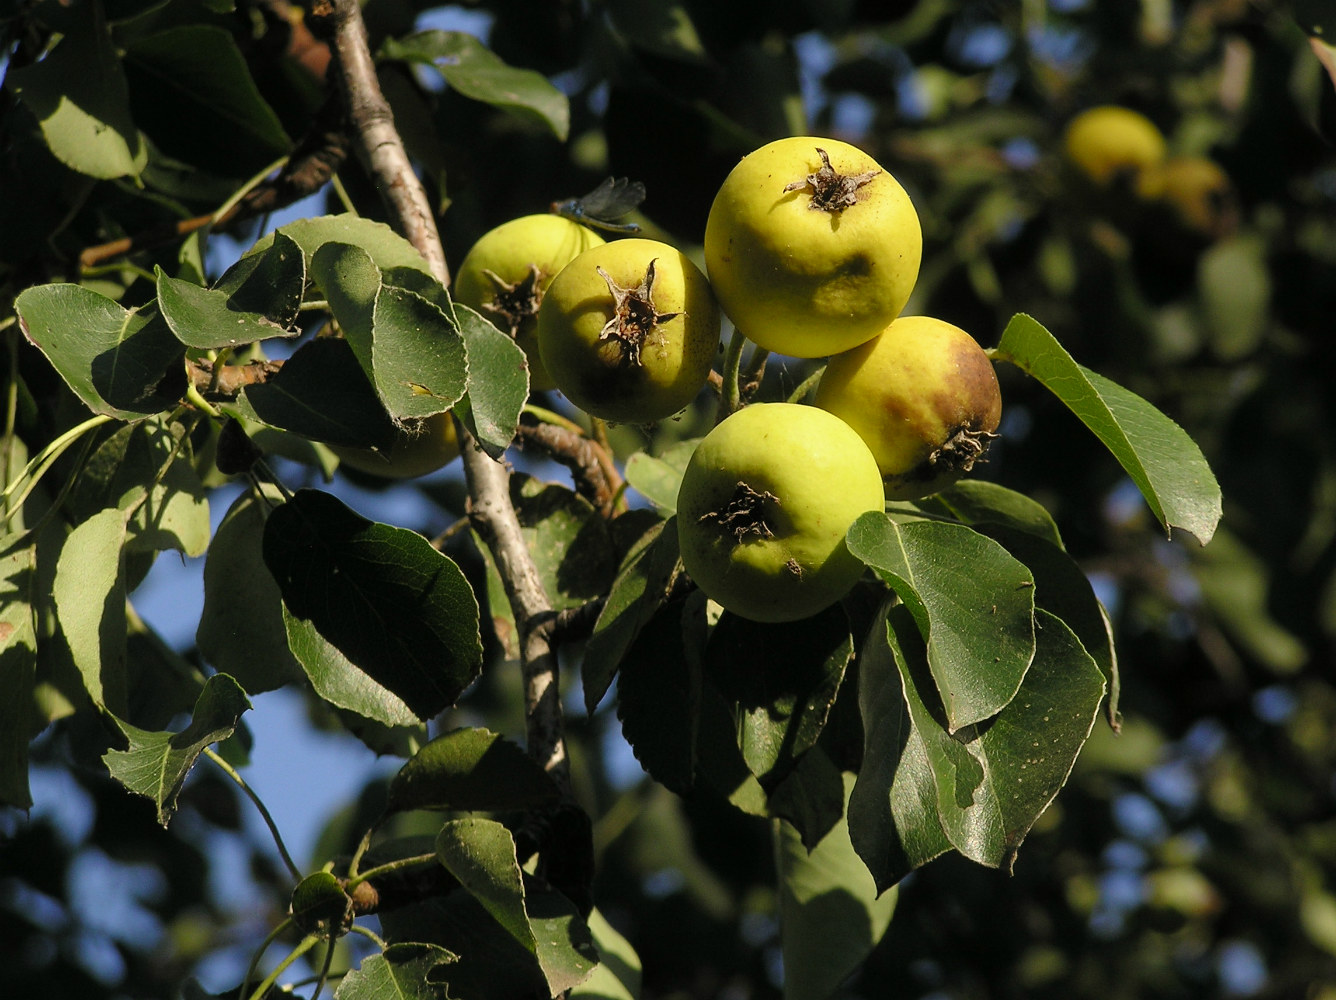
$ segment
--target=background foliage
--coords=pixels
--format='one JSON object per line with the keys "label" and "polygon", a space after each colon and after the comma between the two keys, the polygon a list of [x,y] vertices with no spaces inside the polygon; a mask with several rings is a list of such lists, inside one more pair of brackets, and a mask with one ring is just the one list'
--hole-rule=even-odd
{"label": "background foliage", "polygon": [[[770,138],[793,133],[838,134],[868,149],[910,190],[925,228],[924,270],[909,309],[958,323],[991,348],[1017,311],[1038,317],[1083,365],[1135,391],[1178,420],[1202,446],[1225,491],[1225,520],[1209,548],[1164,533],[1117,467],[1052,395],[1003,365],[1006,420],[983,477],[1042,500],[1112,615],[1121,664],[1122,735],[1098,724],[1071,780],[1031,834],[1010,878],[949,853],[904,881],[887,936],[840,996],[1336,996],[1336,465],[1330,440],[1336,287],[1336,101],[1312,33],[1333,37],[1319,4],[1147,0],[1137,4],[916,2],[546,3],[504,0],[449,10],[483,40],[412,34],[442,11],[397,0],[371,0],[364,9],[395,116],[438,206],[452,266],[487,228],[622,175],[645,182],[640,224],[684,247],[698,246],[712,195],[736,158]],[[310,130],[323,102],[321,49],[284,4],[107,1],[97,8],[0,0],[5,86],[0,92],[0,290],[8,349],[3,362],[15,427],[3,476],[88,414],[12,323],[14,298],[33,285],[79,278],[106,297],[136,305],[184,274],[218,278],[229,259],[194,235],[78,272],[84,249],[213,210]],[[31,760],[68,774],[95,806],[87,830],[6,812],[0,866],[0,944],[15,995],[168,996],[227,943],[248,954],[286,906],[290,887],[268,844],[241,834],[242,801],[216,770],[200,766],[181,790],[171,827],[95,768],[103,736],[76,716],[39,736]],[[576,787],[594,819],[598,906],[639,954],[645,996],[776,996],[780,990],[778,867],[802,862],[791,841],[772,845],[769,822],[621,775],[613,706],[594,711],[567,713]],[[1112,101],[1147,113],[1178,154],[1210,156],[1227,171],[1232,188],[1199,218],[1120,189],[1094,190],[1060,158],[1061,127],[1080,108]],[[487,671],[445,722],[519,732],[522,701],[513,672]],[[101,924],[79,873],[104,862],[132,872],[143,936]],[[413,530],[432,538],[461,511],[458,478],[452,474],[378,490],[387,510],[407,490],[429,500]],[[331,823],[313,861],[351,850],[385,793],[371,787]],[[704,428],[704,409],[645,433],[623,427],[613,439],[623,455],[650,445],[657,456]],[[498,64],[554,80],[566,100],[497,102]],[[81,542],[111,544],[124,531],[177,530],[182,551],[202,551],[185,510],[176,522],[95,523]],[[158,675],[179,656],[131,617],[128,662]],[[348,197],[371,219],[383,210],[351,157],[339,172]],[[213,682],[202,718],[236,718],[236,694]],[[809,369],[794,361],[769,367],[772,390],[797,386]],[[123,776],[155,748],[147,736],[118,759]],[[478,581],[487,567],[462,544],[449,550]],[[234,227],[243,248],[272,227],[259,220]],[[78,108],[115,125],[111,136],[86,132]],[[291,484],[323,485],[317,468],[292,464]],[[238,882],[254,882],[253,907],[229,905]],[[171,449],[169,439],[110,444],[111,449]],[[27,725],[6,702],[0,725]],[[402,817],[402,835],[435,832]],[[34,61],[55,34],[65,38],[47,59]],[[312,725],[331,725],[313,701]]]}

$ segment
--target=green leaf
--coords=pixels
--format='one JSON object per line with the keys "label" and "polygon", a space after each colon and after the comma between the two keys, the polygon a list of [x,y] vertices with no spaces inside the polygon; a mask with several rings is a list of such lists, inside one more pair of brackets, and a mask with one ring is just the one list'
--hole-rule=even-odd
{"label": "green leaf", "polygon": [[624,736],[640,764],[655,780],[679,794],[686,794],[693,786],[696,761],[695,730],[701,695],[701,665],[706,631],[704,599],[687,599],[664,604],[640,629],[622,662],[617,691],[617,712]]}
{"label": "green leaf", "polygon": [[288,333],[260,314],[238,309],[228,294],[220,290],[204,288],[191,282],[169,277],[159,266],[156,270],[158,305],[166,322],[178,340],[190,347],[209,349],[237,347]]}
{"label": "green leaf", "polygon": [[879,892],[887,891],[908,873],[952,849],[937,811],[936,789],[922,734],[912,725],[901,676],[888,639],[888,616],[894,606],[898,615],[908,613],[890,598],[878,614],[860,651],[858,677],[859,710],[864,730],[864,753],[859,773],[847,805],[848,826],[852,844],[874,879]]}
{"label": "green leaf", "polygon": [[812,849],[844,818],[846,810],[845,795],[840,769],[819,744],[805,752],[767,797],[766,810],[769,816],[785,820],[796,831],[805,848]]}
{"label": "green leaf", "polygon": [[303,677],[301,667],[291,652],[283,619],[281,591],[264,564],[262,549],[264,526],[271,508],[282,501],[276,487],[269,486],[263,499],[250,490],[238,497],[222,519],[209,548],[203,570],[204,601],[195,639],[199,654],[218,671],[232,676],[252,695],[272,690]]}
{"label": "green leaf", "polygon": [[[783,822],[776,823],[776,861],[780,891],[780,942],[784,959],[784,1000],[827,1000],[879,942],[890,923],[898,895],[893,891],[879,894],[876,884],[851,844],[848,823],[843,819],[809,852],[795,829]],[[845,796],[853,791],[854,775],[844,774]]]}
{"label": "green leaf", "polygon": [[386,811],[425,809],[480,811],[520,809],[554,802],[560,797],[559,790],[549,774],[515,743],[496,733],[480,728],[462,728],[440,735],[417,751],[391,780],[387,795]]}
{"label": "green leaf", "polygon": [[1177,527],[1192,533],[1203,546],[1210,540],[1221,517],[1221,490],[1201,451],[1183,429],[1142,398],[1076,363],[1050,332],[1028,315],[1017,314],[1008,325],[996,350],[997,356],[1022,368],[1050,390],[1102,441],[1130,476],[1167,532]]}
{"label": "green leaf", "polygon": [[1118,727],[1119,672],[1112,625],[1085,572],[1065,551],[1037,535],[1002,525],[984,525],[980,530],[1005,546],[1008,551],[1030,569],[1035,579],[1035,605],[1063,620],[1104,674],[1109,691],[1108,716],[1111,724]]}
{"label": "green leaf", "polygon": [[[400,268],[416,270],[430,277],[430,266],[412,244],[386,224],[356,215],[340,214],[300,219],[286,225],[260,240],[247,252],[247,256],[266,251],[275,245],[279,236],[286,236],[301,248],[308,271],[314,254],[327,243],[340,243],[356,246],[365,251],[384,273]],[[405,282],[396,276],[395,284],[404,288]]]}
{"label": "green leaf", "polygon": [[129,514],[127,544],[133,550],[146,552],[173,549],[191,557],[201,555],[209,545],[211,529],[206,491],[189,457],[189,444],[183,441],[185,429],[181,424],[155,418],[120,427],[97,445],[74,484],[67,503],[74,519],[83,520],[106,508],[115,507]]}
{"label": "green leaf", "polygon": [[177,798],[189,772],[205,748],[232,735],[242,713],[251,707],[246,694],[234,680],[225,674],[215,674],[207,680],[196,702],[189,725],[179,733],[145,731],[124,722],[117,723],[130,743],[127,750],[110,750],[102,757],[112,775],[132,792],[153,800],[157,807],[158,822],[166,828],[175,809]]}
{"label": "green leaf", "polygon": [[594,908],[590,913],[587,922],[600,962],[589,978],[569,992],[570,1000],[640,1000],[642,971],[640,959],[631,944],[612,926],[598,909]]}
{"label": "green leaf", "polygon": [[71,169],[92,177],[107,179],[139,174],[147,163],[148,151],[130,109],[126,79],[111,38],[96,8],[89,8],[71,22],[68,31],[45,57],[29,66],[11,70],[7,81],[38,121],[46,143],[55,157]]}
{"label": "green leaf", "polygon": [[290,150],[292,144],[276,114],[257,89],[244,56],[229,31],[210,25],[189,23],[136,39],[126,48],[124,63],[135,119],[163,154],[226,177],[247,177]]}
{"label": "green leaf", "polygon": [[965,479],[940,492],[914,504],[921,509],[946,513],[972,526],[998,524],[1014,530],[1027,532],[1062,548],[1063,544],[1056,524],[1046,508],[1026,495],[988,481]]}
{"label": "green leaf", "polygon": [[698,438],[679,442],[666,450],[661,456],[653,457],[642,451],[632,454],[625,464],[626,482],[662,510],[672,513],[676,511],[678,493],[686,466],[698,442]]}
{"label": "green leaf", "polygon": [[441,863],[482,906],[510,937],[536,958],[553,997],[587,979],[598,961],[587,933],[574,916],[573,908],[565,915],[549,893],[531,917],[522,872],[517,862],[514,841],[508,829],[497,821],[475,817],[446,821],[436,839],[436,850]]}
{"label": "green leaf", "polygon": [[764,626],[727,613],[722,615],[709,637],[705,654],[706,676],[714,683],[733,711],[738,742],[749,768],[767,789],[778,783],[795,765],[795,761],[815,744],[828,717],[854,650],[847,616],[838,603],[803,621]]}
{"label": "green leaf", "polygon": [[340,928],[348,918],[352,902],[337,877],[331,871],[321,870],[312,873],[301,879],[291,894],[289,909],[297,929],[304,933],[310,933],[331,928]]}
{"label": "green leaf", "polygon": [[41,350],[76,395],[94,412],[123,419],[135,419],[173,408],[185,390],[184,348],[153,306],[132,312],[107,297],[75,284],[49,284],[25,289],[14,302],[25,336]]}
{"label": "green leaf", "polygon": [[348,971],[333,994],[336,1000],[448,1000],[449,994],[445,980],[448,970],[442,968],[458,961],[458,956],[438,945],[412,942],[400,942],[389,945],[382,953],[365,958],[358,969]]}
{"label": "green leaf", "polygon": [[215,289],[226,294],[230,309],[262,315],[278,328],[286,329],[296,321],[306,285],[306,258],[299,246],[285,231],[275,232],[266,249],[248,253],[230,266],[215,285]]}
{"label": "green leaf", "polygon": [[523,407],[528,398],[529,382],[527,363],[523,350],[509,337],[472,309],[456,304],[454,310],[467,347],[468,367],[468,391],[460,408],[471,433],[491,458],[499,459],[513,441]]}
{"label": "green leaf", "polygon": [[665,3],[660,0],[616,0],[609,4],[609,14],[618,32],[624,35],[638,47],[656,55],[695,64],[707,64],[710,59],[684,4],[673,2]]}
{"label": "green leaf", "polygon": [[581,667],[581,679],[587,711],[592,714],[608,689],[628,650],[644,626],[666,601],[679,567],[678,535],[671,517],[646,534],[641,544],[629,553],[612,584],[586,647]]}
{"label": "green leaf", "polygon": [[393,445],[397,430],[359,364],[349,343],[341,338],[323,337],[305,342],[285,362],[276,375],[246,388],[231,409],[240,419],[255,420],[312,440],[353,447],[387,449]]}
{"label": "green leaf", "polygon": [[863,514],[848,531],[848,548],[888,583],[910,609],[926,641],[932,673],[945,706],[951,732],[994,715],[1014,697],[1031,662],[1035,650],[1033,575],[998,543],[965,526],[926,520],[899,524],[884,514]]}
{"label": "green leaf", "polygon": [[1063,785],[1092,728],[1104,691],[1104,678],[1074,635],[1060,620],[1041,610],[1036,613],[1038,644],[1034,662],[1016,699],[991,720],[953,733],[948,730],[927,667],[926,650],[909,610],[902,605],[888,614],[889,640],[900,672],[911,723],[921,739],[923,752],[934,779],[938,819],[953,847],[967,857],[987,866],[1009,868],[1026,834]]}
{"label": "green leaf", "polygon": [[458,31],[428,30],[399,39],[389,38],[382,45],[380,57],[431,66],[439,71],[451,87],[465,96],[497,107],[522,120],[546,126],[560,140],[565,141],[569,132],[569,104],[564,94],[538,72],[509,66],[474,36]]}
{"label": "green leaf", "polygon": [[[415,532],[365,519],[328,493],[305,489],[270,514],[264,530],[263,557],[282,592],[290,642],[317,690],[335,704],[394,726],[407,723],[398,713],[375,714],[389,691],[422,720],[453,704],[480,673],[482,656],[478,605],[471,588],[458,566]],[[311,630],[340,653],[347,663],[308,660],[314,640]]]}
{"label": "green leaf", "polygon": [[366,251],[350,244],[326,243],[312,256],[311,275],[324,291],[332,311],[386,410],[397,420],[425,417],[448,410],[461,398],[467,386],[468,361],[463,339],[446,314],[423,296],[403,288],[383,284],[380,270]]}
{"label": "green leaf", "polygon": [[37,641],[33,590],[37,569],[36,538],[23,534],[5,536],[0,541],[0,690],[5,694],[0,700],[0,804],[28,810],[32,804],[28,780],[28,749],[33,698],[36,683]]}
{"label": "green leaf", "polygon": [[606,593],[617,571],[614,552],[605,519],[601,517],[589,501],[567,488],[518,473],[510,476],[510,497],[516,511],[528,549],[554,609],[560,610],[579,606]]}
{"label": "green leaf", "polygon": [[126,582],[122,555],[126,536],[126,515],[118,509],[104,509],[77,526],[66,539],[59,554],[52,592],[60,627],[87,692],[95,704],[122,719],[128,716],[126,681]]}

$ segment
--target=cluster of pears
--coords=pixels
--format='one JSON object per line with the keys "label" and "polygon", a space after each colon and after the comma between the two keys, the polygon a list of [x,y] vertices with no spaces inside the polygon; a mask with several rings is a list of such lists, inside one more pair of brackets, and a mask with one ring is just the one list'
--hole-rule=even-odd
{"label": "cluster of pears", "polygon": [[478,239],[457,270],[453,295],[512,336],[527,355],[532,389],[558,390],[585,413],[608,421],[645,424],[669,418],[692,403],[705,385],[719,351],[723,315],[762,350],[795,358],[829,358],[812,404],[754,402],[725,417],[699,444],[685,472],[678,500],[677,525],[684,567],[708,596],[733,613],[759,621],[788,621],[810,616],[844,596],[863,569],[845,548],[844,535],[859,514],[883,510],[887,499],[912,499],[935,492],[967,473],[986,450],[1000,419],[1000,395],[990,359],[968,333],[935,317],[901,316],[918,277],[923,242],[918,214],[902,185],[864,151],[839,140],[797,136],[768,144],[743,157],[723,182],[710,211],[704,239],[705,270],[667,242],[635,237],[608,240],[572,219],[554,214],[525,216],[503,224]]}

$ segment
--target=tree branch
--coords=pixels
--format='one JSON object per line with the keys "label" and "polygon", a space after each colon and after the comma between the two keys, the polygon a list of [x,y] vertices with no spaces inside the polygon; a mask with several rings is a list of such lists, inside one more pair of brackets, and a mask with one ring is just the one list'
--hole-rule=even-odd
{"label": "tree branch", "polygon": [[[518,630],[526,699],[528,752],[569,792],[569,763],[566,752],[558,685],[558,666],[551,639],[555,615],[520,529],[518,518],[510,501],[508,468],[485,455],[460,421],[456,420],[470,501],[470,519],[489,548],[509,599]],[[400,229],[426,259],[434,275],[448,286],[450,276],[431,208],[394,125],[391,109],[381,92],[369,48],[366,29],[356,0],[334,0],[317,6],[317,13],[327,13],[339,78],[344,89],[356,147]]]}

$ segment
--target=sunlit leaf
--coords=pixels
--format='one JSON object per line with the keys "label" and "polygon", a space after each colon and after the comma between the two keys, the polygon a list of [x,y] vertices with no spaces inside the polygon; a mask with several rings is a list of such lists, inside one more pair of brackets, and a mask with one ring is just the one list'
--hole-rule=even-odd
{"label": "sunlit leaf", "polygon": [[387,411],[396,419],[421,418],[448,410],[463,396],[467,383],[468,365],[464,340],[449,318],[434,304],[413,291],[383,283],[381,271],[367,251],[349,244],[326,243],[312,257],[311,274],[324,292],[336,319]]}
{"label": "sunlit leaf", "polygon": [[1210,540],[1221,517],[1221,490],[1198,446],[1177,424],[1140,397],[1076,363],[1050,332],[1030,316],[1018,313],[1007,326],[997,349],[998,358],[1015,364],[1043,383],[1101,440],[1128,473],[1167,532],[1176,526],[1191,533],[1203,544]]}
{"label": "sunlit leaf", "polygon": [[929,661],[952,731],[992,716],[1012,700],[1028,668],[1035,649],[1033,575],[998,543],[965,526],[942,522],[916,521],[900,524],[882,513],[862,515],[848,531],[848,549],[881,576],[909,607],[927,643]]}
{"label": "sunlit leaf", "polygon": [[686,466],[698,442],[694,439],[677,443],[656,458],[643,451],[635,452],[626,462],[625,473],[628,484],[661,509],[671,513],[676,511],[678,493]]}
{"label": "sunlit leaf", "polygon": [[400,942],[389,945],[381,954],[370,955],[362,961],[361,965],[344,976],[334,994],[336,1000],[449,1000],[450,995],[446,981],[450,965],[458,960],[458,956],[436,944]]}
{"label": "sunlit leaf", "polygon": [[509,66],[474,36],[460,31],[429,30],[409,35],[401,39],[389,38],[382,45],[381,54],[385,58],[403,60],[433,67],[442,74],[448,84],[464,96],[493,105],[523,120],[543,125],[559,139],[565,140],[569,132],[570,115],[568,101],[564,94],[543,76],[535,71]]}
{"label": "sunlit leaf", "polygon": [[468,392],[460,404],[471,432],[489,455],[498,459],[513,442],[521,413],[529,393],[529,374],[524,352],[511,337],[499,330],[474,310],[456,303],[455,312],[468,353]]}
{"label": "sunlit leaf", "polygon": [[70,29],[44,58],[22,68],[11,68],[6,81],[38,121],[45,141],[57,159],[71,168],[89,176],[108,179],[139,174],[147,162],[148,151],[130,109],[127,83],[114,43],[101,18],[90,9],[72,23]]}

